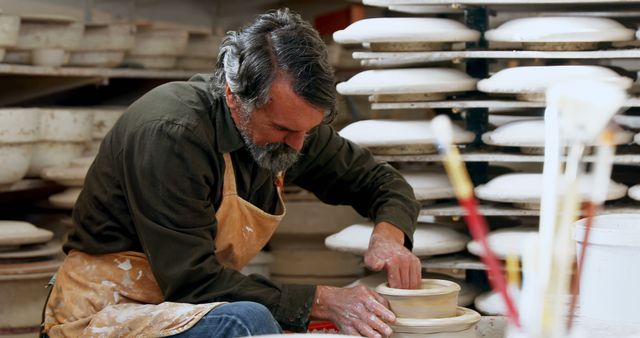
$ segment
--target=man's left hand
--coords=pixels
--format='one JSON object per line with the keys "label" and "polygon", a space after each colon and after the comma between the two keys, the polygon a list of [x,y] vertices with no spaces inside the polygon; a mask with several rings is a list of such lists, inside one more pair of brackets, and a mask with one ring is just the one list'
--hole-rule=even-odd
{"label": "man's left hand", "polygon": [[387,271],[389,287],[393,288],[412,289],[416,289],[420,287],[421,281],[421,262],[417,257],[404,246],[404,233],[392,224],[385,222],[379,222],[375,227],[369,243],[369,247],[364,257],[364,262],[366,266],[375,271],[379,271],[383,269]]}

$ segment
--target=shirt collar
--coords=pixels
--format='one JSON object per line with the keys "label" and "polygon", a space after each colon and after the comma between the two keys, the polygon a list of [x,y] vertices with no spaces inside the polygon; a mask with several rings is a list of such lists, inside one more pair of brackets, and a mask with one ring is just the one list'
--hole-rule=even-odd
{"label": "shirt collar", "polygon": [[230,111],[222,97],[218,101],[222,109],[214,109],[215,117],[215,129],[216,133],[218,150],[222,153],[226,153],[233,152],[245,146],[244,142],[231,116]]}

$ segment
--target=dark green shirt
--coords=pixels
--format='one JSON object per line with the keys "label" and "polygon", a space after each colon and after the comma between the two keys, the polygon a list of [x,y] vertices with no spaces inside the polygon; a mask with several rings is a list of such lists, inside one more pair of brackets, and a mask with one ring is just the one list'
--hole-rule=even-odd
{"label": "dark green shirt", "polygon": [[[176,82],[165,84],[151,91],[132,104],[102,142],[99,152],[87,175],[84,187],[73,212],[75,228],[65,246],[65,252],[74,248],[94,255],[128,250],[146,253],[156,279],[167,301],[195,303],[248,300],[266,305],[285,330],[303,331],[306,327],[316,286],[283,284],[272,282],[258,275],[247,277],[218,263],[214,253],[214,241],[217,225],[215,213],[221,202],[224,167],[223,153],[230,152],[235,171],[238,192],[241,197],[267,212],[274,213],[277,199],[273,173],[258,166],[246,149],[223,98],[211,96],[205,76],[196,76],[188,82]],[[406,235],[406,245],[410,248],[419,207],[410,187],[391,166],[375,162],[369,152],[342,138],[329,125],[323,125],[307,138],[299,162],[286,172],[286,180],[312,192],[326,203],[351,205],[361,214],[377,222],[387,221],[399,227]]]}

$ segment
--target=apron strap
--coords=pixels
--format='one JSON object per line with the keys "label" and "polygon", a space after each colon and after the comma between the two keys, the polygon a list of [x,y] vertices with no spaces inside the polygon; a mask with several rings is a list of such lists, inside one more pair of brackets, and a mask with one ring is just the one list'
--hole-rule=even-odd
{"label": "apron strap", "polygon": [[236,183],[235,179],[235,175],[232,161],[229,153],[224,153],[223,156],[225,162],[225,166],[223,186],[223,196],[233,195],[237,195]]}

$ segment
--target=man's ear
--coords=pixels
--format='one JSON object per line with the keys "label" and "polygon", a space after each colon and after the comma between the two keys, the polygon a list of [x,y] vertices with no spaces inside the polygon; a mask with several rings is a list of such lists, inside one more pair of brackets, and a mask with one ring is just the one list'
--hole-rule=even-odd
{"label": "man's ear", "polygon": [[225,83],[225,99],[228,107],[229,107],[232,112],[237,110],[239,108],[235,94],[231,91],[229,85]]}

